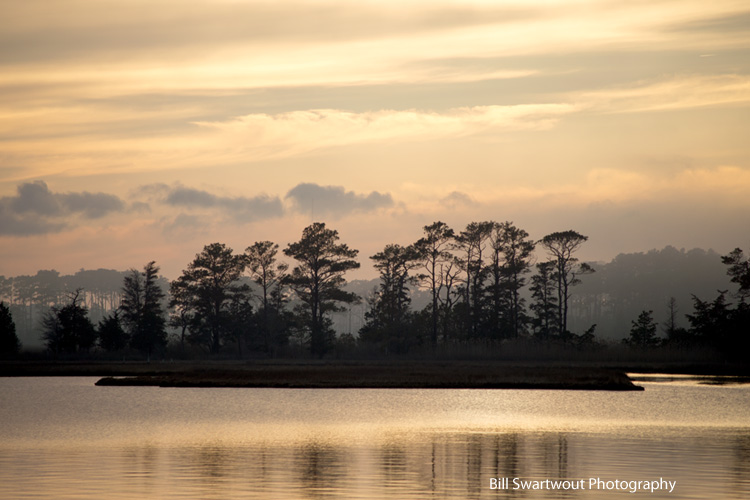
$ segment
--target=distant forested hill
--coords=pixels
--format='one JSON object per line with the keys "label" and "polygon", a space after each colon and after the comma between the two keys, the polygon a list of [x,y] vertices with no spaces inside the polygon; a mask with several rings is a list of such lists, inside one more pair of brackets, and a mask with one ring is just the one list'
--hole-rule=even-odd
{"label": "distant forested hill", "polygon": [[632,322],[642,310],[654,310],[653,318],[660,324],[667,320],[669,299],[674,296],[677,312],[677,326],[689,327],[684,315],[693,312],[692,294],[703,300],[713,300],[719,290],[733,290],[737,287],[731,283],[720,255],[712,250],[693,249],[688,251],[668,246],[661,250],[653,250],[643,253],[620,254],[607,264],[593,264],[596,273],[583,277],[581,284],[574,288],[571,321],[572,330],[580,333],[593,324],[597,324],[596,334],[600,337],[619,339],[626,337]]}

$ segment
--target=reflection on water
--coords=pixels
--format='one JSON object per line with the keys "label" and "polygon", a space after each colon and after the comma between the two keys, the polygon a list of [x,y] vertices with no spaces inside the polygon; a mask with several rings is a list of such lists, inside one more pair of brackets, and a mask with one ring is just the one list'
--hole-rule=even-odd
{"label": "reflection on water", "polygon": [[578,480],[599,477],[605,480],[677,480],[674,492],[639,493],[636,498],[750,498],[750,388],[651,384],[644,393],[629,394],[554,391],[274,390],[95,388],[92,379],[0,379],[0,498],[153,499],[357,499],[634,498],[628,491],[504,490],[490,489],[490,478],[522,478],[526,480]]}

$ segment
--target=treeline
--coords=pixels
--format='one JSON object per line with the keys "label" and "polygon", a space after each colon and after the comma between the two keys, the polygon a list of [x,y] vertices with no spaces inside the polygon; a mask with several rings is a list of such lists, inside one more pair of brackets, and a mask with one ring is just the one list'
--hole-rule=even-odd
{"label": "treeline", "polygon": [[[43,317],[51,307],[65,302],[70,291],[80,289],[79,301],[87,307],[90,317],[96,322],[109,312],[119,307],[124,276],[125,272],[107,269],[89,270],[81,270],[71,275],[62,275],[54,270],[40,270],[34,275],[24,275],[12,277],[0,276],[0,298],[12,312],[18,333],[26,344],[35,344],[39,336],[38,331]],[[168,281],[164,279],[159,283],[164,287],[168,287]]]}
{"label": "treeline", "polygon": [[[523,339],[542,344],[558,344],[574,349],[600,349],[595,322],[585,323],[588,313],[612,307],[614,290],[594,286],[578,297],[573,292],[577,285],[613,271],[617,259],[605,267],[581,263],[575,254],[588,238],[573,230],[552,233],[537,241],[510,222],[485,221],[469,223],[463,231],[456,231],[441,221],[424,227],[422,237],[410,245],[389,244],[370,258],[379,274],[376,287],[362,298],[346,289],[346,273],[359,267],[358,252],[339,242],[338,233],[319,222],[304,229],[300,240],[281,250],[278,244],[260,240],[239,253],[218,242],[205,246],[177,279],[168,284],[154,262],[119,275],[118,289],[99,287],[98,294],[79,289],[62,297],[37,290],[34,297],[44,297],[45,311],[40,320],[46,348],[57,355],[83,355],[95,349],[114,353],[137,351],[146,356],[163,355],[169,343],[172,355],[200,350],[212,355],[275,356],[304,351],[321,357],[333,350],[405,355],[445,346],[501,346],[510,339]],[[747,330],[748,263],[740,249],[722,258],[739,290],[734,295],[723,290],[712,303],[693,297],[694,312],[686,316],[691,326],[679,327],[674,298],[670,303],[671,323],[661,325],[667,341],[659,341],[652,311],[644,310],[622,322],[634,321],[626,343],[641,351],[661,345],[683,348],[713,347],[729,354],[748,342],[741,333]],[[363,300],[365,304],[364,324],[358,331],[336,336],[331,316]],[[15,281],[0,279],[2,297],[27,297]],[[119,302],[93,322],[92,308],[100,308],[105,294]],[[423,307],[413,307],[412,300],[417,294],[428,296]],[[571,332],[571,318],[583,327]]]}
{"label": "treeline", "polygon": [[[692,294],[693,312],[686,314],[690,327],[686,328],[678,326],[677,321],[678,316],[675,298],[671,298],[668,303],[668,316],[661,326],[666,336],[662,338],[656,335],[659,326],[653,318],[653,310],[643,310],[631,324],[630,335],[621,341],[625,344],[644,351],[662,346],[682,348],[715,348],[729,360],[747,362],[747,353],[750,346],[750,305],[747,300],[750,296],[750,261],[744,255],[741,249],[737,248],[727,255],[721,257],[721,261],[726,267],[732,283],[737,284],[737,290],[731,293],[727,290],[717,290],[714,300],[704,300]],[[737,300],[734,305],[731,300]]]}
{"label": "treeline", "polygon": [[628,334],[630,323],[644,310],[652,310],[654,319],[660,324],[658,332],[661,337],[666,336],[665,325],[671,316],[675,316],[677,326],[685,327],[689,324],[685,315],[691,312],[694,303],[692,294],[704,300],[714,297],[718,290],[730,290],[734,288],[718,253],[699,249],[683,250],[668,246],[662,249],[636,253],[620,254],[609,262],[591,264],[597,271],[585,279],[577,288],[571,304],[571,330],[587,329],[590,324],[597,324],[596,334],[602,338],[619,340]]}

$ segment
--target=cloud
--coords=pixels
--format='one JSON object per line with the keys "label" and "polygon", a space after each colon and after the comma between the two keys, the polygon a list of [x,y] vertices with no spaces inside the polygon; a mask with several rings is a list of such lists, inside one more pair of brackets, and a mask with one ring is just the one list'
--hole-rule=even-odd
{"label": "cloud", "polygon": [[220,196],[207,191],[178,185],[169,187],[163,184],[141,186],[140,192],[150,195],[161,195],[161,201],[169,206],[190,209],[218,209],[226,216],[238,222],[248,222],[282,216],[283,212],[283,206],[279,196],[260,195],[252,197],[246,197],[242,196],[236,197]]}
{"label": "cloud", "polygon": [[127,209],[125,203],[114,194],[82,192],[59,193],[51,192],[44,181],[39,180],[17,185],[17,195],[0,197],[0,213],[2,217],[0,224],[0,234],[21,235],[41,234],[59,231],[66,227],[68,222],[61,219],[79,215],[86,219],[96,219],[101,218],[111,213],[123,212]]}
{"label": "cloud", "polygon": [[33,214],[23,216],[19,216],[9,211],[0,204],[0,236],[29,236],[59,232],[67,226],[64,223],[52,222],[43,217]]}
{"label": "cloud", "polygon": [[555,126],[560,118],[577,110],[576,104],[527,104],[507,106],[494,105],[456,108],[441,113],[419,110],[384,110],[359,113],[335,109],[315,109],[274,114],[252,114],[221,122],[195,122],[200,126],[212,129],[216,132],[215,142],[222,145],[225,150],[252,150],[256,157],[281,157],[301,154],[323,148],[356,144],[384,142],[388,143],[439,139],[505,131],[532,130],[546,130]]}
{"label": "cloud", "polygon": [[165,200],[167,204],[175,206],[200,207],[213,207],[229,201],[228,197],[223,199],[206,191],[183,187],[178,186],[172,189],[167,196]]}
{"label": "cloud", "polygon": [[453,191],[446,196],[440,199],[440,204],[448,208],[458,208],[472,206],[476,205],[476,203],[470,196],[465,193],[457,191]]}
{"label": "cloud", "polygon": [[31,183],[24,183],[17,187],[17,195],[14,197],[4,197],[0,200],[0,204],[6,204],[14,212],[20,214],[31,213],[44,216],[57,216],[62,214],[62,207],[60,201],[57,196],[50,192],[45,182],[41,181],[35,181]]}
{"label": "cloud", "polygon": [[197,233],[202,234],[206,228],[210,226],[210,221],[200,216],[189,214],[180,213],[175,217],[171,219],[162,220],[162,233],[168,236],[182,236]]}
{"label": "cloud", "polygon": [[[292,1],[281,4],[274,2],[227,2],[208,0],[185,2],[162,1],[157,5],[145,0],[131,0],[104,4],[92,3],[82,0],[67,0],[63,3],[40,0],[28,0],[7,5],[4,11],[8,24],[0,39],[18,43],[17,50],[4,52],[0,60],[43,60],[51,58],[105,57],[113,53],[147,53],[151,51],[194,51],[198,48],[232,45],[344,42],[399,36],[489,25],[500,25],[543,17],[546,12],[518,6],[466,5],[442,2],[430,2],[423,4],[389,6],[386,2],[359,2],[353,3]],[[139,37],[131,36],[134,31],[138,31]],[[53,18],[55,23],[44,22]]]}
{"label": "cloud", "polygon": [[147,213],[151,212],[151,208],[149,204],[145,202],[138,201],[130,203],[130,212],[137,213]]}
{"label": "cloud", "polygon": [[[232,89],[298,85],[301,80],[324,85],[381,81],[425,81],[417,63],[445,57],[481,57],[522,56],[551,52],[582,52],[606,48],[638,47],[651,51],[656,43],[679,50],[689,44],[710,50],[727,43],[724,33],[710,31],[707,36],[677,36],[668,28],[674,24],[699,23],[708,17],[744,15],[734,2],[681,1],[625,2],[582,1],[573,10],[564,2],[535,1],[502,3],[482,1],[390,2],[248,2],[199,0],[188,2],[113,1],[100,4],[78,0],[60,2],[31,0],[6,3],[0,45],[15,48],[0,55],[0,64],[18,70],[7,76],[20,85],[53,79],[59,88],[62,84],[88,85],[98,92],[105,86],[118,90],[114,95],[132,95],[139,89]],[[485,69],[460,76],[469,80],[488,78]],[[746,40],[733,40],[734,45],[745,47]]]}
{"label": "cloud", "polygon": [[738,74],[718,74],[716,75],[682,75],[651,81],[642,81],[630,85],[571,96],[574,100],[584,103],[582,107],[590,108],[597,111],[617,113],[627,113],[685,109],[715,106],[746,105],[750,103],[750,76]]}
{"label": "cloud", "polygon": [[63,206],[70,212],[78,212],[91,219],[100,218],[112,212],[120,212],[124,210],[125,205],[121,199],[114,195],[103,193],[96,193],[83,192],[79,193],[71,193],[58,195]]}
{"label": "cloud", "polygon": [[389,208],[395,205],[390,194],[373,191],[368,194],[358,194],[352,191],[346,191],[342,186],[323,186],[313,183],[301,183],[294,187],[286,194],[285,199],[291,200],[295,210],[299,212],[306,212],[311,211],[316,215],[343,215],[356,212],[371,212],[383,208]]}
{"label": "cloud", "polygon": [[167,196],[171,189],[169,185],[164,183],[153,183],[151,184],[141,185],[130,191],[130,198],[138,198],[145,197],[152,201],[160,200]]}
{"label": "cloud", "polygon": [[732,13],[713,17],[703,18],[673,25],[668,27],[666,30],[680,32],[712,32],[726,36],[727,33],[736,32],[747,32],[750,28],[750,12],[737,11]]}

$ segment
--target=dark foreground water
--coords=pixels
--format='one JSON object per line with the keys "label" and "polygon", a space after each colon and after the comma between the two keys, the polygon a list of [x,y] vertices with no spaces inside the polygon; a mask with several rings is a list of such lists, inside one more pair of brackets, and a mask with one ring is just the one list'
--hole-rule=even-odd
{"label": "dark foreground water", "polygon": [[643,383],[647,391],[626,393],[534,390],[166,389],[147,387],[94,387],[95,378],[0,378],[0,499],[324,499],[663,498],[750,499],[750,386],[709,386],[690,381]]}

